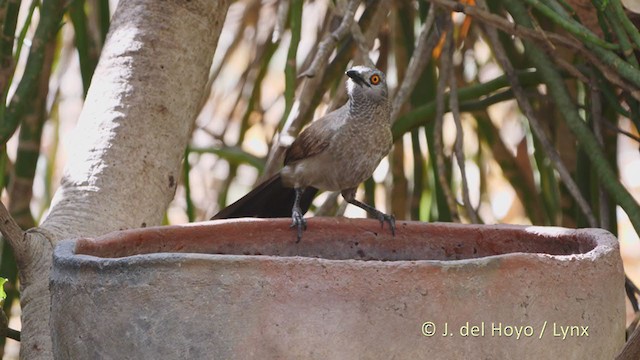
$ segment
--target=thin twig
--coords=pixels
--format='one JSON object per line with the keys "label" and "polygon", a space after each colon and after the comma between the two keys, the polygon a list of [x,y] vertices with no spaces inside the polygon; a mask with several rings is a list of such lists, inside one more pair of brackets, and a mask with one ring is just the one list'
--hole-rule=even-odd
{"label": "thin twig", "polygon": [[279,169],[285,150],[293,140],[293,136],[298,133],[302,125],[303,117],[299,116],[306,113],[311,105],[312,99],[320,86],[328,59],[338,43],[341,40],[348,34],[354,19],[355,12],[360,3],[360,0],[351,0],[342,16],[342,21],[338,28],[332,33],[327,36],[321,43],[314,59],[308,69],[302,73],[299,77],[306,77],[303,88],[300,94],[294,102],[280,133],[276,137],[272,144],[262,177],[262,179],[268,178],[272,175]]}
{"label": "thin twig", "polygon": [[570,62],[566,60],[561,57],[555,57],[555,63],[560,67],[566,71],[570,75],[576,78],[577,80],[587,84],[589,83],[589,79],[576,67]]}
{"label": "thin twig", "polygon": [[[245,7],[245,11],[243,14],[243,19],[238,20],[231,39],[233,39],[232,43],[225,49],[223,57],[216,66],[213,63],[209,72],[208,79],[201,97],[198,107],[201,113],[203,108],[210,99],[214,81],[216,80],[224,65],[229,63],[228,59],[235,53],[235,51],[239,46],[244,38],[243,36],[240,36],[241,32],[245,30],[244,25],[244,19],[247,15],[248,10]],[[229,17],[228,13],[227,17]]]}
{"label": "thin twig", "polygon": [[0,124],[0,143],[5,144],[11,136],[12,137],[20,122],[27,112],[34,106],[32,100],[43,75],[42,69],[44,65],[46,48],[51,42],[55,42],[59,25],[65,10],[65,1],[58,0],[44,2],[40,10],[42,14],[46,14],[46,16],[42,16],[37,26],[27,60],[25,66],[24,73],[6,110],[5,117]]}
{"label": "thin twig", "polygon": [[[456,136],[454,146],[454,152],[458,166],[460,171],[462,188],[462,197],[464,206],[468,216],[472,223],[479,223],[479,219],[470,201],[469,190],[466,172],[466,164],[463,147],[464,141],[464,133],[460,117],[460,112],[458,100],[456,79],[453,65],[448,65],[448,73],[443,73],[442,76],[449,78],[449,105],[454,121],[456,128]],[[453,58],[453,54],[454,50],[453,46],[448,46],[448,53],[442,55],[446,56],[445,60],[451,63]],[[453,42],[451,31],[447,31],[447,42]]]}
{"label": "thin twig", "polygon": [[[319,40],[323,38],[325,34],[329,31],[333,22],[334,12],[334,7],[332,2],[327,2],[326,10],[324,14],[315,14],[319,17],[322,16],[323,20],[321,26],[318,26],[315,32],[315,38]],[[319,49],[317,46],[313,46],[308,52],[302,62],[298,68],[301,69],[308,69],[313,61],[315,59]]]}
{"label": "thin twig", "polygon": [[[436,8],[432,6],[425,21],[422,26],[416,47],[410,60],[401,86],[396,93],[393,99],[391,114],[391,118],[392,124],[396,120],[403,105],[405,104],[416,85],[419,78],[432,57],[432,53],[439,40],[438,32],[434,31],[429,31],[432,27],[435,20],[435,16]],[[442,31],[448,31],[448,29],[442,29]],[[444,24],[450,24],[449,21]]]}
{"label": "thin twig", "polygon": [[[523,113],[528,119],[533,132],[540,142],[542,149],[551,162],[563,181],[567,189],[576,202],[578,206],[585,216],[591,227],[597,227],[598,223],[588,203],[582,195],[579,188],[573,179],[556,150],[551,143],[546,134],[521,86],[515,70],[499,40],[497,32],[494,28],[488,26],[484,26],[485,32],[489,39],[496,58],[505,72],[511,83],[513,92],[520,108]],[[478,5],[485,7],[484,0],[478,0]]]}
{"label": "thin twig", "polygon": [[633,319],[627,327],[626,330],[626,337],[629,338],[630,338],[634,331],[637,327],[639,322],[640,322],[640,313],[636,312]]}
{"label": "thin twig", "polygon": [[630,279],[625,274],[625,292],[626,292],[631,305],[634,311],[635,312],[636,312],[640,311],[640,307],[639,306],[638,301],[635,295],[640,293],[640,289],[638,289],[631,279]]}
{"label": "thin twig", "polygon": [[[491,26],[501,30],[508,34],[522,38],[527,38],[533,40],[542,45],[546,52],[550,52],[554,49],[549,49],[549,40],[554,44],[558,44],[576,51],[585,57],[586,61],[597,67],[600,72],[611,82],[624,90],[629,92],[634,98],[640,100],[640,90],[635,86],[629,83],[627,80],[636,83],[640,80],[635,81],[628,76],[624,78],[615,70],[630,72],[629,67],[625,65],[624,61],[609,51],[596,47],[594,51],[598,52],[598,56],[587,49],[583,43],[562,35],[556,33],[546,32],[541,29],[533,29],[517,25],[498,15],[493,14],[477,6],[463,4],[455,1],[447,0],[428,0],[452,11],[461,12]],[[557,60],[558,56],[552,56],[552,60]],[[621,65],[625,69],[618,69]]]}
{"label": "thin twig", "polygon": [[282,118],[279,124],[284,124],[290,112],[294,102],[297,74],[297,52],[301,36],[302,10],[302,3],[296,0],[289,9],[289,18],[291,33],[291,35],[285,68],[285,89],[284,91],[285,107]]}
{"label": "thin twig", "polygon": [[374,63],[369,56],[369,52],[370,48],[369,44],[358,23],[354,21],[351,26],[351,33],[357,45],[362,61],[365,66],[371,67],[375,67]]}
{"label": "thin twig", "polygon": [[336,30],[324,39],[318,46],[319,50],[309,68],[302,73],[299,77],[315,77],[323,72],[323,69],[326,65],[329,58],[339,41],[343,39],[349,32],[354,21],[355,12],[360,4],[360,0],[350,0],[342,17],[342,21]]}
{"label": "thin twig", "polygon": [[620,50],[618,51],[623,55],[627,62],[637,68],[638,64],[637,58],[635,57],[634,52],[632,41],[629,37],[627,32],[623,25],[621,19],[617,15],[616,11],[607,11],[602,14],[609,20],[608,25],[615,35],[616,40],[619,44]]}
{"label": "thin twig", "polygon": [[336,212],[339,207],[338,204],[338,198],[340,194],[338,190],[330,193],[321,205],[315,210],[314,215],[317,216],[330,216],[337,213]]}
{"label": "thin twig", "polygon": [[625,136],[630,139],[639,143],[640,143],[640,137],[634,134],[624,130],[606,121],[602,120],[601,124],[605,126],[606,128],[615,133],[618,133]]}
{"label": "thin twig", "polygon": [[[366,33],[362,34],[360,23],[354,22],[352,29],[352,36],[357,45],[358,50],[354,62],[355,64],[362,63],[368,66],[375,67],[376,66],[368,55],[369,51],[372,47],[374,41],[379,34],[379,30],[386,19],[390,4],[389,0],[376,3],[378,5],[371,5],[371,7],[375,7],[375,13],[372,17],[371,23],[368,25]],[[340,86],[337,89],[327,108],[327,112],[333,111],[343,105],[346,101],[347,95],[345,86]],[[354,32],[360,32],[360,35],[359,35]],[[361,38],[357,38],[361,35]]]}
{"label": "thin twig", "polygon": [[[604,138],[602,132],[602,123],[604,123],[602,116],[602,105],[600,93],[600,89],[596,86],[597,82],[596,76],[592,72],[590,84],[593,84],[589,87],[590,91],[590,106],[591,108],[590,115],[592,119],[592,126],[595,137],[601,147],[604,148]],[[609,213],[610,201],[609,196],[602,184],[598,184],[599,200],[599,204],[600,226],[605,229],[610,229],[611,226]]]}
{"label": "thin twig", "polygon": [[615,14],[622,24],[622,25],[634,43],[636,48],[640,47],[640,34],[637,27],[633,23],[628,17],[619,0],[609,1],[609,7],[614,7]]}
{"label": "thin twig", "polygon": [[[452,220],[456,222],[460,222],[456,202],[446,176],[447,171],[444,156],[444,149],[442,136],[445,108],[445,89],[447,85],[447,76],[443,74],[449,73],[450,59],[441,59],[440,64],[440,75],[438,81],[436,95],[436,110],[434,136],[434,146],[436,150],[436,166],[438,170],[438,180],[442,188],[447,204],[451,213]],[[447,40],[444,45],[443,54],[448,54],[452,41],[450,29],[447,33]],[[446,22],[450,22],[449,18]]]}
{"label": "thin twig", "polygon": [[13,249],[16,256],[16,259],[20,259],[20,255],[24,253],[25,249],[24,237],[24,233],[20,227],[14,219],[9,213],[7,209],[4,204],[0,201],[0,231],[6,241],[10,244]]}
{"label": "thin twig", "polygon": [[618,50],[620,45],[609,43],[601,39],[587,28],[570,17],[564,17],[561,13],[557,13],[558,9],[553,9],[547,6],[538,0],[526,0],[524,1],[535,8],[547,17],[567,31],[581,40],[610,50]]}
{"label": "thin twig", "polygon": [[[503,101],[510,100],[512,97],[510,90],[500,90],[510,86],[509,80],[504,74],[489,81],[482,83],[472,84],[459,89],[458,95],[461,102],[460,106],[463,111],[472,111],[484,109],[490,105]],[[434,118],[436,103],[435,101],[431,101],[419,106],[407,113],[400,116],[394,124],[392,130],[395,140],[405,133],[422,125],[430,119]],[[518,74],[522,84],[527,87],[533,87],[540,83],[539,74],[537,71],[520,71]],[[449,96],[445,92],[445,99]]]}
{"label": "thin twig", "polygon": [[616,356],[615,360],[634,360],[640,358],[640,327],[636,327],[632,334],[629,337],[627,342],[621,352]]}
{"label": "thin twig", "polygon": [[277,14],[277,18],[272,35],[271,41],[275,43],[280,41],[285,30],[286,29],[287,19],[290,12],[290,7],[292,3],[288,1],[282,1],[278,3]]}
{"label": "thin twig", "polygon": [[[523,43],[526,57],[530,65],[538,69],[549,93],[553,98],[557,108],[571,131],[576,137],[580,146],[584,149],[586,154],[602,184],[606,187],[609,193],[624,210],[627,214],[636,232],[640,233],[640,206],[620,180],[609,159],[597,142],[592,132],[580,116],[578,107],[570,94],[566,84],[562,81],[560,73],[556,69],[547,55],[533,42],[525,39]],[[531,26],[530,15],[521,2],[513,0],[503,0],[503,3],[516,22],[527,27]],[[593,48],[594,52],[599,48]]]}

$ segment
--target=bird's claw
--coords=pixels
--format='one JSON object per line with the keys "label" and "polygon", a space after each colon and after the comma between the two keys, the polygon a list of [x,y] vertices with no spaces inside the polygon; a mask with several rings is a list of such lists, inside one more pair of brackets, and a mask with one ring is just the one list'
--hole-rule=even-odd
{"label": "bird's claw", "polygon": [[296,243],[300,242],[302,235],[303,231],[307,229],[307,224],[305,219],[304,218],[302,213],[298,211],[293,211],[292,216],[292,223],[289,228],[292,228],[296,227],[297,229],[297,239]]}
{"label": "bird's claw", "polygon": [[381,227],[384,228],[384,225],[385,221],[388,222],[393,236],[395,236],[395,232],[396,228],[395,223],[395,217],[392,215],[388,215],[381,212],[380,211],[378,218],[381,224]]}

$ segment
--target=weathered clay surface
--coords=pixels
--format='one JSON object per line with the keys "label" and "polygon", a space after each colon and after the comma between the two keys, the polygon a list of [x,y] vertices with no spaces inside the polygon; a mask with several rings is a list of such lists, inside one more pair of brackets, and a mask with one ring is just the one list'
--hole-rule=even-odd
{"label": "weathered clay surface", "polygon": [[226,220],[188,225],[123,231],[94,240],[86,239],[63,241],[56,249],[51,283],[54,350],[57,358],[178,359],[452,359],[612,359],[624,344],[624,277],[617,241],[611,234],[599,229],[576,230],[517,226],[480,226],[399,222],[395,238],[375,220],[335,218],[311,218],[301,242],[296,244],[294,232],[289,229],[290,219],[264,220]]}

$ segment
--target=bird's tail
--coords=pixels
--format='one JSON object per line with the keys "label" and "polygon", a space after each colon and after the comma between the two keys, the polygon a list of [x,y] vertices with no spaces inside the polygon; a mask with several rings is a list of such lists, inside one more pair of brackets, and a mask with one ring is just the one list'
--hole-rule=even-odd
{"label": "bird's tail", "polygon": [[[278,173],[262,183],[246,195],[227,207],[223,209],[210,219],[221,219],[247,217],[271,218],[284,217],[290,217],[292,214],[292,209],[295,199],[295,190],[284,186],[280,174]],[[307,187],[303,193],[300,200],[300,206],[303,214],[307,212],[313,199],[318,191],[315,187]]]}

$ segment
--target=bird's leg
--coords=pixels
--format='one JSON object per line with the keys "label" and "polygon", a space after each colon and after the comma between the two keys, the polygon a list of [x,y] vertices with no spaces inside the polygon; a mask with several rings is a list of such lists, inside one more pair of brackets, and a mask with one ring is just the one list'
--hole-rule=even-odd
{"label": "bird's leg", "polygon": [[383,227],[385,221],[388,222],[393,236],[395,236],[395,219],[392,215],[388,215],[367,204],[363,203],[359,201],[355,198],[356,188],[351,188],[353,189],[348,189],[341,192],[344,199],[349,203],[359,207],[367,212],[376,218],[381,222],[381,226]]}
{"label": "bird's leg", "polygon": [[300,207],[300,199],[305,189],[303,188],[295,188],[295,197],[294,204],[292,210],[292,223],[289,228],[297,228],[297,241],[298,243],[301,239],[303,231],[306,230],[307,226],[306,221],[303,216],[303,213]]}

